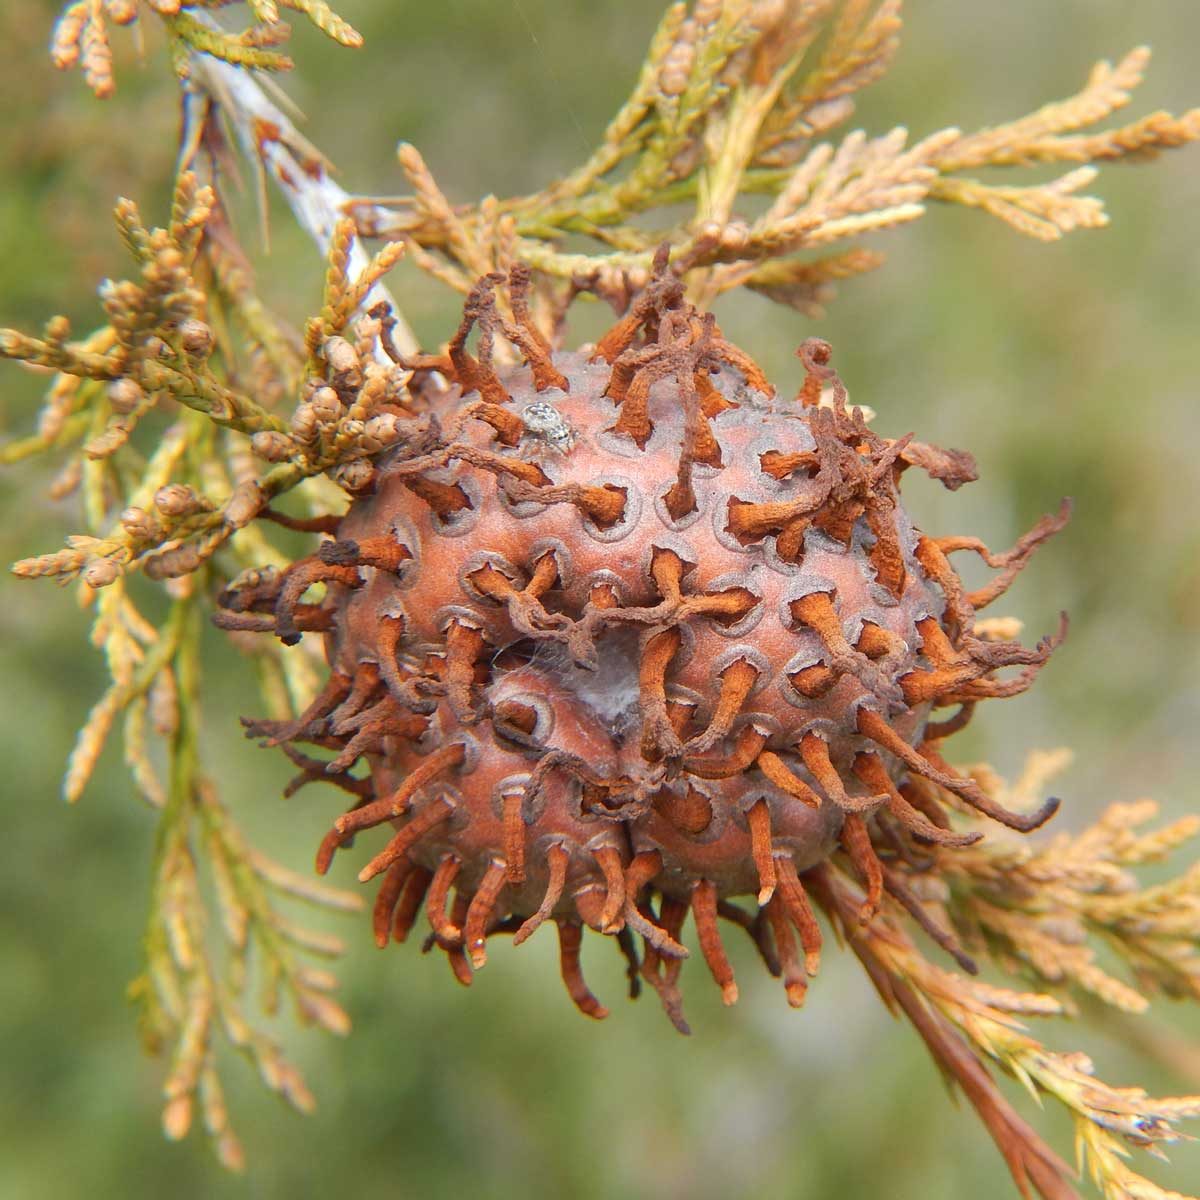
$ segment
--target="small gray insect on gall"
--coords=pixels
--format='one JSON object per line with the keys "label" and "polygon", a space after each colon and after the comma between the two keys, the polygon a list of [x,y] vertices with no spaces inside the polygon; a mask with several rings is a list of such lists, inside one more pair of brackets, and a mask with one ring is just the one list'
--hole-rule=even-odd
{"label": "small gray insect on gall", "polygon": [[543,401],[536,401],[525,406],[522,412],[522,420],[528,434],[545,442],[560,452],[565,453],[571,449],[574,443],[574,434],[570,426],[559,410],[553,404]]}

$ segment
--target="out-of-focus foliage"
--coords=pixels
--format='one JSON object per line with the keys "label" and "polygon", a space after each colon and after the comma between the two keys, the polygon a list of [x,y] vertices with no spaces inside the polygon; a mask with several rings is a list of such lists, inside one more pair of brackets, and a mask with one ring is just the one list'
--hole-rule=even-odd
{"label": "out-of-focus foliage", "polygon": [[304,14],[319,30],[345,46],[361,46],[361,36],[322,0],[246,0],[253,23],[241,33],[228,32],[204,16],[230,6],[232,0],[106,0],[74,0],[64,8],[55,25],[50,47],[53,64],[62,70],[78,67],[97,98],[110,98],[115,92],[110,26],[132,26],[145,14],[157,15],[166,34],[171,64],[182,81],[190,78],[193,55],[203,55],[242,68],[263,71],[290,70],[293,60],[274,48],[288,39],[289,27],[280,20],[280,7]]}
{"label": "out-of-focus foliage", "polygon": [[[929,199],[981,209],[1037,240],[1054,241],[1073,230],[1107,225],[1101,200],[1078,193],[1093,182],[1100,162],[1145,158],[1200,137],[1200,108],[1177,118],[1164,111],[1104,130],[1090,130],[1129,103],[1151,54],[1138,46],[1115,64],[1099,62],[1079,92],[1023,117],[967,134],[956,128],[941,129],[912,142],[903,124],[873,138],[859,128],[834,141],[826,136],[855,116],[857,92],[886,74],[900,45],[901,4],[805,0],[784,4],[745,2],[672,5],[658,28],[634,92],[606,130],[602,143],[583,166],[533,194],[462,210],[449,204],[416,147],[403,142],[398,157],[413,194],[394,201],[363,202],[354,207],[363,229],[407,241],[418,263],[465,294],[475,278],[517,257],[546,273],[618,297],[644,275],[655,246],[668,239],[695,301],[707,307],[723,292],[746,286],[812,317],[819,315],[836,282],[871,271],[884,261],[878,252],[844,242],[917,220]],[[1046,182],[1014,184],[971,176],[992,167],[1028,167],[1070,163],[1072,169]],[[560,243],[571,233],[601,244],[588,253],[568,252]]]}
{"label": "out-of-focus foliage", "polygon": [[[976,447],[991,489],[975,497],[975,527],[1001,541],[1020,523],[1023,510],[1039,510],[1059,493],[1080,498],[1080,524],[1059,569],[1058,594],[1082,618],[1072,665],[1046,698],[1028,702],[1020,736],[1012,722],[981,750],[1014,766],[1015,750],[994,748],[1028,743],[1030,729],[1082,745],[1085,766],[1075,777],[1082,792],[1105,780],[1104,798],[1170,789],[1185,744],[1186,707],[1196,696],[1185,691],[1187,658],[1170,648],[1195,635],[1195,528],[1185,519],[1188,478],[1185,390],[1176,381],[1195,374],[1184,320],[1186,293],[1177,293],[1168,268],[1188,264],[1186,198],[1196,194],[1195,169],[1179,168],[1165,181],[1141,170],[1126,188],[1119,229],[1104,238],[1105,250],[1073,248],[1051,265],[998,231],[957,225],[896,251],[892,274],[883,273],[874,289],[820,330],[836,343],[854,394],[908,424],[939,429],[939,440]],[[515,1175],[531,1176],[531,1189],[596,1195],[650,1193],[824,1195],[835,1189],[864,1190],[881,1178],[895,1180],[896,1195],[906,1193],[898,1162],[913,1162],[912,1195],[949,1194],[962,1187],[938,1176],[970,1162],[948,1153],[940,1135],[945,1129],[938,1095],[927,1106],[852,1101],[853,1090],[833,1078],[857,1060],[859,1085],[873,1091],[899,1037],[881,1035],[862,1015],[848,1030],[843,1000],[818,1001],[805,1020],[776,1023],[766,996],[750,1005],[750,1028],[713,1037],[713,1048],[662,1046],[661,1031],[637,1021],[617,1057],[607,1057],[591,1032],[558,1013],[556,995],[536,980],[551,964],[511,968],[493,988],[497,998],[476,995],[471,1006],[414,964],[399,977],[393,960],[385,969],[362,963],[353,968],[351,1004],[376,1033],[362,1038],[344,1068],[348,1082],[344,1100],[334,1087],[332,1115],[321,1115],[320,1143],[330,1147],[386,1140],[388,1151],[337,1157],[336,1167],[314,1156],[300,1190],[315,1190],[318,1178],[369,1193],[394,1183],[397,1160],[413,1164],[412,1190],[438,1194],[469,1185],[478,1194],[504,1194]],[[128,1063],[117,1013],[111,1064],[84,1037],[38,1035],[69,995],[75,971],[91,976],[97,940],[112,946],[126,978],[137,973],[117,929],[136,919],[147,888],[154,887],[155,911],[167,919],[152,928],[146,951],[152,968],[170,954],[157,938],[197,897],[186,851],[161,837],[154,883],[138,874],[132,888],[136,817],[92,812],[64,816],[43,804],[68,725],[58,707],[84,702],[79,639],[43,598],[13,597],[4,620],[20,638],[11,638],[6,671],[31,680],[7,701],[20,819],[14,821],[17,870],[7,885],[16,889],[12,910],[32,913],[18,941],[14,1013],[28,1058],[21,1055],[5,1133],[26,1143],[14,1160],[47,1162],[51,1146],[81,1142],[93,1179],[98,1169],[127,1178],[128,1161],[147,1159],[147,1174],[159,1154],[138,1135],[137,1120],[121,1126],[108,1109],[128,1104]],[[460,6],[441,25],[430,11],[405,13],[411,49],[412,79],[396,68],[410,51],[395,46],[395,14],[373,4],[347,13],[367,34],[366,66],[333,62],[313,44],[304,58],[314,144],[335,148],[346,179],[386,190],[381,163],[390,137],[423,145],[440,187],[458,200],[489,190],[525,195],[540,178],[563,174],[580,152],[576,121],[598,131],[641,55],[653,14],[632,7],[628,31],[613,13],[522,6]],[[174,84],[151,54],[144,74],[131,62],[121,70],[135,107],[125,126],[63,96],[63,81],[52,77],[31,49],[5,87],[14,89],[0,150],[21,181],[0,203],[12,207],[0,233],[13,244],[0,269],[0,323],[27,326],[57,307],[86,310],[79,302],[98,272],[115,275],[125,269],[96,248],[110,236],[87,209],[105,209],[113,194],[135,191],[139,172],[162,189],[170,175],[171,132],[166,119]],[[292,824],[322,825],[321,815],[281,808],[271,764],[252,761],[231,741],[231,722],[210,720],[203,753],[179,713],[199,710],[183,660],[167,675],[156,669],[175,652],[177,630],[196,625],[196,595],[186,584],[174,585],[171,608],[151,613],[158,633],[131,614],[121,582],[97,593],[100,625],[117,695],[139,698],[126,719],[126,744],[136,748],[149,720],[178,748],[172,761],[184,768],[156,783],[153,763],[126,750],[143,791],[151,802],[187,808],[189,825],[163,826],[199,838],[217,862],[237,865],[241,847],[204,775],[226,777],[213,763],[236,757],[239,776],[256,779],[262,794],[242,784],[225,801],[275,856],[291,863],[307,860],[312,830],[295,837]],[[1126,42],[1155,34],[1140,24],[1128,29],[1120,13],[1108,22],[1079,23],[1069,38],[1047,28],[1037,48],[1015,46],[1010,61],[1038,64],[1037,78],[1019,105],[1010,74],[988,89],[983,65],[1003,58],[993,45],[980,45],[965,17],[953,10],[918,15],[908,45],[914,55],[877,97],[878,128],[900,113],[914,130],[937,128],[951,115],[973,126],[1037,103],[1073,67],[1112,51],[1100,33]],[[698,206],[682,225],[631,228],[616,237],[605,230],[602,205],[583,229],[563,218],[568,233],[600,231],[619,254],[643,255],[665,231],[686,236],[700,251],[696,289],[710,300],[726,287],[747,282],[770,295],[779,282],[752,277],[779,265],[733,248],[734,262],[725,263],[719,246],[732,216]],[[1098,209],[1078,208],[1069,188],[1036,188],[1043,197],[1062,197],[1061,208],[991,183],[962,184],[920,163],[919,191],[879,210],[894,213],[928,195],[982,207],[1035,231],[1096,222]],[[235,452],[227,479],[217,479],[220,468],[202,452],[231,435],[212,428],[204,414],[183,414],[193,432],[157,461],[185,467],[185,477],[164,474],[161,480],[193,485],[196,507],[188,497],[174,497],[189,511],[163,515],[196,523],[199,536],[237,528],[220,505],[203,502],[206,488],[220,498],[249,479]],[[319,272],[283,217],[273,217],[274,254],[263,269],[264,287],[295,320],[320,306],[313,282]],[[466,212],[467,252],[450,254],[450,282],[467,278],[453,273],[464,266],[469,272],[494,265],[480,230],[489,218],[494,230],[511,214],[519,254],[538,262],[536,243],[545,233],[520,223],[542,208],[531,200]],[[247,930],[270,931],[275,916],[263,921],[263,895],[291,881],[268,863],[218,888],[235,953]],[[191,1002],[172,1015],[151,1010],[146,1028],[187,1048],[201,1035],[180,1014],[211,1021],[225,1000],[204,966],[178,980]],[[95,449],[97,439],[126,437],[114,450],[156,460],[133,426],[142,413],[105,412],[93,400],[65,405],[64,424]],[[722,322],[772,367],[770,337],[781,365],[800,336],[793,318],[722,309]],[[1004,161],[1014,137],[995,133],[983,138],[921,142],[946,171]],[[255,707],[246,693],[247,668],[211,639],[201,655],[220,695],[215,710],[224,713]],[[448,303],[409,279],[399,285],[403,307],[430,345],[452,329],[453,298]],[[172,1102],[198,1085],[206,1103],[205,1119],[222,1135],[222,1102],[205,1055],[177,1058],[167,1099]],[[724,1122],[757,1118],[744,1143],[759,1147],[701,1170],[693,1159],[701,1134]],[[86,1178],[55,1162],[39,1182],[31,1171],[13,1176],[21,1194],[83,1194]],[[432,192],[417,190],[421,220],[393,231],[421,252],[442,250],[447,223],[429,220]],[[227,425],[273,429],[204,381],[201,363],[187,393],[211,403]],[[61,530],[66,522],[42,509],[36,471],[0,482],[13,511],[39,506],[36,520]],[[280,711],[305,682],[283,675],[302,670],[293,656],[261,664]],[[1105,105],[1043,116],[1043,129],[1017,123],[1026,144],[1059,143],[1057,132]],[[112,454],[84,455],[79,475],[93,515],[104,515],[101,477]],[[695,203],[694,172],[662,179],[643,194],[658,199]],[[320,1004],[322,978],[279,958],[266,945],[268,973],[311,983],[308,1004]],[[989,924],[986,891],[970,895],[975,915],[1006,952],[1028,961],[1033,957],[994,923]],[[454,47],[453,88],[442,72],[425,74],[420,46]],[[665,1092],[661,1110],[634,1122],[617,1100],[656,1090]],[[802,274],[781,282],[804,285],[795,295],[778,296],[814,313],[818,286],[833,277]],[[583,78],[569,66],[591,31],[592,45],[613,49]],[[66,223],[38,209],[35,198],[90,195],[90,206],[70,200]],[[34,7],[0,20],[17,45],[31,39]],[[822,1145],[826,1158],[809,1153],[790,1162],[788,1127],[805,1122],[805,1145]],[[848,1043],[819,1067],[821,1026],[839,1025]],[[38,389],[5,376],[14,436],[22,428],[18,392],[33,396]],[[299,375],[303,361],[283,337],[275,344],[277,373]],[[96,159],[95,146],[118,146],[127,138],[128,174]],[[1128,59],[1113,75],[1093,80],[1098,89],[1123,90],[1141,61]],[[268,1082],[303,1103],[304,1093],[272,1071],[269,1050],[256,1055]],[[73,1020],[103,1008],[106,981],[97,978]],[[170,678],[184,687],[184,705],[151,693],[153,679]],[[200,1163],[189,1160],[187,1183],[198,1195],[226,1185],[204,1180]],[[643,1167],[652,1147],[673,1171],[648,1184]],[[4,535],[10,559],[28,551],[34,529]],[[603,197],[605,170],[593,169],[575,196]],[[549,279],[570,274],[582,263],[541,255]],[[373,71],[386,81],[387,105],[363,105],[362,96],[379,93],[368,81]],[[1108,158],[1103,146],[1069,136],[1074,153]],[[54,1104],[30,1109],[41,1078],[49,1078]],[[154,371],[186,367],[186,347],[174,347],[180,361],[162,363],[162,355],[147,360]],[[871,142],[841,151],[850,176]],[[431,179],[410,152],[401,154],[410,178]],[[247,546],[242,563],[268,561],[262,541]],[[1174,62],[1168,49],[1167,79],[1186,80],[1186,62]],[[627,1158],[604,1156],[609,1139],[633,1146]],[[882,1114],[903,1127],[904,1137],[881,1122],[866,1134],[862,1126]],[[604,1136],[587,1142],[580,1131],[604,1116]],[[148,234],[125,210],[134,250]],[[550,128],[547,99],[555,97],[563,126]],[[1008,1195],[1003,1177],[995,1185],[973,1185],[982,1194]],[[179,1103],[168,1104],[168,1131],[179,1132]],[[268,355],[272,338],[261,326],[252,341]],[[110,560],[89,545],[77,565]],[[489,1030],[524,1030],[499,1047]],[[73,258],[86,257],[102,269],[73,272]],[[887,162],[902,154],[899,144],[875,147]],[[223,1011],[234,1044],[253,1050]],[[162,292],[187,307],[186,284]],[[948,94],[922,95],[931,78],[945,85]],[[178,204],[181,231],[197,198]],[[154,1081],[142,1076],[143,1107],[149,1107]],[[121,790],[103,768],[97,782],[104,790]],[[119,706],[101,701],[100,720],[111,720]],[[244,242],[253,242],[248,210],[241,213]],[[1112,1147],[1092,1146],[1093,1161],[1103,1164]],[[731,1018],[709,1013],[705,1025],[731,1026]],[[199,961],[174,947],[174,965]],[[326,1059],[320,1069],[323,1079],[342,1070]],[[289,305],[288,291],[307,294],[307,303]],[[1136,122],[1132,129],[1168,131],[1170,127]],[[763,180],[784,167],[760,163]],[[58,135],[30,141],[32,127]],[[509,73],[517,62],[524,77],[516,87]],[[321,493],[310,494],[314,510],[329,502]],[[1071,159],[1066,150],[1031,157]],[[109,1132],[92,1145],[94,1123]],[[113,486],[122,486],[122,467],[113,468]],[[145,488],[148,472],[127,474]],[[1005,18],[989,11],[1003,37]],[[1110,144],[1136,143],[1136,131]],[[916,1129],[931,1107],[930,1129]],[[1034,295],[1022,292],[1029,280],[1038,280]],[[1111,1178],[1122,1168],[1115,1160],[1106,1167]],[[174,552],[169,536],[153,543]],[[106,353],[110,347],[88,346],[84,353]],[[47,1061],[39,1064],[31,1053],[38,1046]],[[480,101],[498,90],[494,107]],[[1119,728],[1125,745],[1110,745]],[[349,125],[353,140],[334,132]],[[1183,428],[1183,438],[1171,438],[1170,428]],[[514,1097],[514,1078],[527,1081]],[[979,1169],[988,1172],[992,1162],[981,1157]]]}

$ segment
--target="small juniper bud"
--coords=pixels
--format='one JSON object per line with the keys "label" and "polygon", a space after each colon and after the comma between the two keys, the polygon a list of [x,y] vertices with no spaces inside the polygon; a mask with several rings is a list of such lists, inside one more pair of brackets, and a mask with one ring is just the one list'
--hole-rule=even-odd
{"label": "small juniper bud", "polygon": [[53,342],[63,342],[70,336],[71,328],[69,319],[62,315],[54,315],[46,322],[45,329],[46,338]]}
{"label": "small juniper bud", "polygon": [[331,371],[336,375],[348,374],[361,369],[361,363],[357,352],[348,340],[339,336],[334,336],[327,339],[323,347],[324,357]]}
{"label": "small juniper bud", "polygon": [[113,22],[119,25],[127,25],[135,21],[137,14],[136,0],[108,0],[106,7],[107,12]]}
{"label": "small juniper bud", "polygon": [[230,582],[229,591],[234,592],[259,588],[261,586],[273,584],[278,572],[274,566],[269,566],[248,568],[241,572]]}
{"label": "small juniper bud", "polygon": [[93,589],[97,589],[113,584],[122,574],[120,566],[111,558],[98,558],[92,560],[85,568],[82,574],[84,582]]}
{"label": "small juniper bud", "polygon": [[108,427],[103,433],[84,444],[84,453],[90,459],[96,460],[108,457],[117,451],[127,442],[129,435],[129,429],[124,422],[118,420]]}
{"label": "small juniper bud", "polygon": [[163,339],[157,336],[150,336],[143,344],[143,349],[146,357],[151,358],[164,358],[169,357],[171,353],[171,349]]}
{"label": "small juniper bud", "polygon": [[190,318],[182,322],[179,329],[182,348],[188,355],[199,358],[206,358],[211,352],[214,340],[211,328],[204,322],[194,318]]}
{"label": "small juniper bud", "polygon": [[109,384],[107,391],[109,402],[114,412],[123,415],[130,413],[144,401],[145,394],[139,384],[131,378],[120,378]]}
{"label": "small juniper bud", "polygon": [[679,38],[666,54],[659,76],[659,88],[664,96],[673,97],[680,95],[686,90],[695,59],[695,49],[690,39],[695,37],[696,31],[694,23],[690,21],[681,26]]}
{"label": "small juniper bud", "polygon": [[152,580],[163,580],[171,577],[164,563],[164,556],[155,556],[145,560],[143,567],[143,573]]}
{"label": "small juniper bud", "polygon": [[153,541],[160,532],[160,527],[150,514],[143,508],[131,505],[120,514],[120,523],[128,535],[138,541]]}
{"label": "small juniper bud", "polygon": [[317,415],[311,403],[302,403],[297,408],[292,416],[291,425],[292,436],[301,446],[310,447],[318,440],[320,425]]}
{"label": "small juniper bud", "polygon": [[203,560],[199,549],[194,543],[187,543],[148,558],[143,567],[144,573],[150,578],[157,580],[164,580],[176,578],[189,574],[197,569]]}
{"label": "small juniper bud", "polygon": [[377,386],[390,382],[396,373],[396,369],[393,365],[376,361],[369,361],[364,368],[364,376],[366,380],[375,382]]}
{"label": "small juniper bud", "polygon": [[719,235],[719,241],[722,248],[726,250],[739,250],[745,246],[749,238],[749,230],[745,223],[735,219],[723,227]]}
{"label": "small juniper bud", "polygon": [[322,387],[313,396],[310,407],[317,422],[324,427],[336,424],[341,418],[343,414],[343,407],[335,391],[329,387]]}
{"label": "small juniper bud", "polygon": [[394,413],[381,413],[366,422],[360,443],[367,454],[377,453],[397,441],[399,437],[398,419]]}
{"label": "small juniper bud", "polygon": [[55,27],[51,47],[51,60],[57,69],[66,69],[77,64],[79,57],[79,43],[82,31],[89,18],[89,10],[72,7],[67,9],[59,19]]}
{"label": "small juniper bud", "polygon": [[357,459],[348,463],[342,464],[332,472],[336,482],[348,491],[357,492],[369,487],[373,480],[375,471],[373,466],[367,459]]}
{"label": "small juniper bud", "polygon": [[367,316],[362,318],[355,324],[356,350],[361,356],[380,335],[382,328],[381,323],[377,317]]}
{"label": "small juniper bud", "polygon": [[292,456],[295,448],[291,439],[285,434],[275,431],[261,431],[251,437],[251,446],[254,453],[266,461],[275,463],[286,461]]}
{"label": "small juniper bud", "polygon": [[190,486],[176,483],[166,485],[157,491],[154,499],[155,507],[165,515],[177,517],[189,516],[205,507],[201,499]]}
{"label": "small juniper bud", "polygon": [[240,529],[250,522],[263,507],[266,499],[262,490],[254,480],[247,480],[237,486],[231,495],[224,509],[224,520],[227,525]]}

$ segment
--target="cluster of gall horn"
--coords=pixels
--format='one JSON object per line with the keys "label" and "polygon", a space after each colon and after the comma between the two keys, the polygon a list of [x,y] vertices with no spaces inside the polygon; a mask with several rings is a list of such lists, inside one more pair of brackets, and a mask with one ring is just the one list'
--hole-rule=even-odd
{"label": "cluster of gall horn", "polygon": [[[946,763],[941,747],[982,701],[1027,689],[1063,632],[1030,649],[976,625],[976,613],[1005,592],[1036,546],[1065,523],[1065,508],[998,555],[973,538],[928,536],[915,526],[898,498],[903,472],[915,466],[953,489],[975,477],[970,455],[876,434],[848,400],[822,340],[802,344],[805,383],[795,400],[781,400],[755,363],[690,303],[661,255],[652,281],[588,353],[555,351],[529,315],[527,271],[481,280],[445,353],[405,360],[412,406],[397,414],[402,432],[315,552],[278,574],[257,573],[225,593],[219,624],[270,631],[290,643],[306,632],[325,638],[331,677],[310,707],[292,722],[247,721],[249,732],[287,750],[305,781],[327,779],[353,798],[319,847],[318,871],[362,832],[387,833],[359,879],[382,877],[373,916],[378,944],[405,940],[425,909],[428,946],[441,948],[463,984],[485,963],[489,937],[509,933],[520,944],[547,921],[557,928],[565,987],[585,1014],[607,1013],[584,983],[579,957],[584,927],[611,937],[628,961],[632,991],[650,984],[676,1026],[686,1031],[678,985],[689,913],[705,963],[728,1003],[738,995],[720,923],[742,926],[798,1006],[820,959],[815,883],[835,858],[861,880],[865,922],[889,893],[966,966],[969,962],[892,867],[934,844],[965,845],[982,835],[952,828],[955,809],[1028,831],[1052,816],[1055,800],[1026,815],[1010,811]],[[988,585],[968,591],[950,561],[956,552],[973,552],[997,572]],[[497,363],[502,338],[522,361],[513,367]],[[333,753],[321,758],[296,748],[303,742]]]}

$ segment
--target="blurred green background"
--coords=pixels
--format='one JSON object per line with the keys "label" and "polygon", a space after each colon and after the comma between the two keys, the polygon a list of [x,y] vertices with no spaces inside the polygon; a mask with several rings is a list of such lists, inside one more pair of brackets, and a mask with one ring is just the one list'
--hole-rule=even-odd
{"label": "blurred green background", "polygon": [[[224,1176],[198,1137],[172,1147],[157,1132],[161,1065],[142,1058],[123,988],[137,970],[154,817],[133,799],[114,748],[76,811],[65,810],[57,786],[72,737],[105,679],[71,590],[8,581],[0,605],[0,793],[4,811],[0,914],[0,1198],[378,1196],[778,1197],[1007,1198],[1016,1194],[998,1155],[968,1107],[952,1104],[914,1035],[888,1019],[852,960],[833,951],[799,1015],[735,942],[743,1002],[724,1011],[700,967],[687,968],[692,1039],[673,1034],[653,997],[625,1005],[618,957],[590,939],[584,950],[591,984],[616,1011],[600,1026],[578,1017],[560,989],[550,934],[515,952],[502,946],[468,992],[413,946],[375,952],[363,918],[327,921],[348,940],[344,996],[357,1028],[346,1042],[280,1029],[320,1097],[317,1115],[302,1119],[275,1102],[237,1061],[228,1064],[233,1114],[251,1160],[245,1178]],[[878,428],[973,450],[983,479],[954,496],[906,478],[909,507],[929,530],[976,533],[1002,548],[1064,495],[1076,497],[1075,521],[1041,556],[1000,611],[1021,615],[1034,638],[1068,608],[1073,634],[1029,697],[986,707],[958,752],[1016,773],[1028,748],[1071,744],[1079,758],[1061,783],[1064,827],[1079,827],[1108,802],[1153,794],[1171,815],[1198,808],[1195,749],[1200,712],[1200,547],[1197,403],[1200,246],[1200,149],[1142,167],[1106,169],[1096,187],[1109,204],[1113,228],[1043,247],[978,214],[936,209],[919,224],[875,239],[891,258],[884,270],[847,286],[827,319],[814,323],[748,295],[723,304],[721,322],[787,389],[797,382],[792,348],[813,332],[830,339],[853,396],[879,411]],[[342,0],[339,8],[367,37],[364,51],[339,50],[296,22],[297,73],[285,83],[352,191],[400,191],[395,141],[415,141],[453,200],[533,189],[581,160],[630,86],[661,7],[646,0]],[[32,328],[59,310],[90,327],[97,281],[126,268],[108,213],[117,194],[133,195],[161,220],[172,166],[175,94],[155,35],[142,65],[127,34],[116,31],[118,95],[105,106],[90,99],[79,76],[54,73],[44,53],[56,5],[30,1],[0,5],[0,324]],[[1132,112],[1199,103],[1200,8],[1186,0],[1130,5],[1123,0],[926,0],[914,6],[894,71],[861,99],[859,121],[876,132],[904,122],[916,136],[951,123],[974,129],[1077,90],[1092,63],[1147,40],[1157,52]],[[210,636],[206,753],[238,817],[282,860],[305,869],[336,801],[313,790],[285,805],[278,797],[289,766],[241,741],[233,713],[258,711],[246,664]],[[76,526],[75,504],[44,499],[52,466],[33,464],[0,475],[0,559],[51,550]],[[259,256],[263,290],[293,318],[316,309],[322,271],[310,245],[276,206],[270,254]],[[1051,1044],[1092,1050],[1104,1078],[1170,1091],[1200,1090],[1200,1050],[1178,1054],[1174,1073],[1144,1063],[1116,1034],[1048,1028]],[[458,299],[402,266],[395,287],[426,344],[444,340],[456,319]],[[41,382],[10,365],[0,373],[0,435],[31,429]],[[1198,1187],[1200,1152],[1186,1146],[1150,1173],[1175,1188]],[[1197,1045],[1198,1022],[1168,1008],[1163,1018]],[[1039,1118],[1069,1157],[1069,1130],[1050,1112]],[[338,879],[353,887],[350,855]]]}

